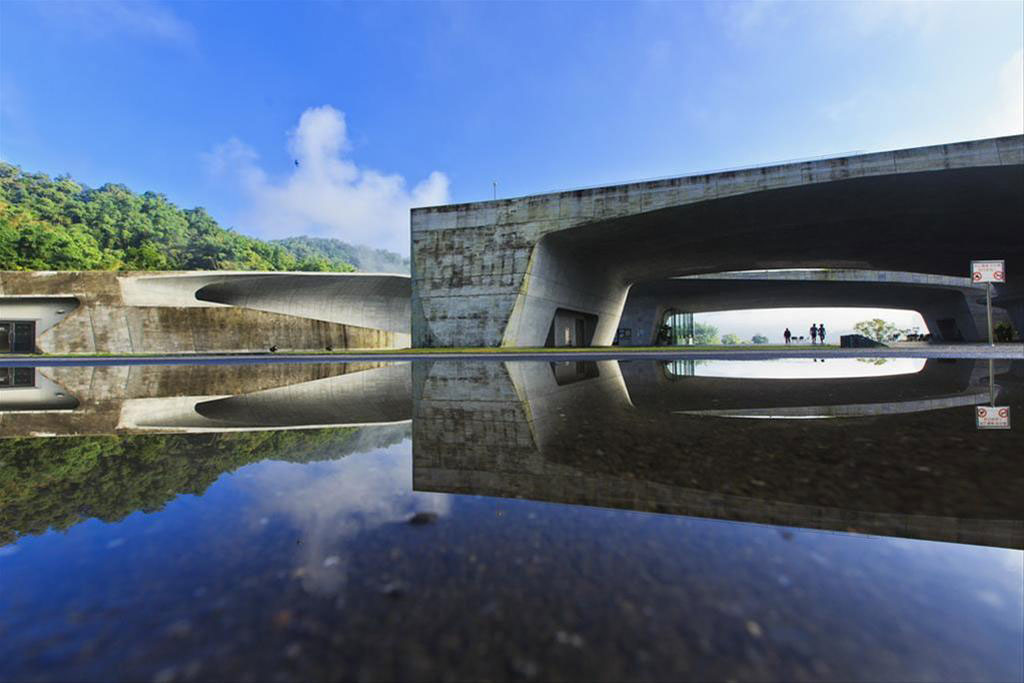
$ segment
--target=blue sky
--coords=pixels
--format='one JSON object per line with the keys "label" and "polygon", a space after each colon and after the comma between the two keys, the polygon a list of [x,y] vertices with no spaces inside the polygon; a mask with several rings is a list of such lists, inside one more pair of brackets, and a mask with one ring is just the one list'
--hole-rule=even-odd
{"label": "blue sky", "polygon": [[387,4],[249,3],[33,3],[5,0],[0,6],[0,158],[34,171],[70,174],[91,185],[120,181],[139,191],[155,189],[183,206],[205,205],[221,223],[260,237],[321,234],[408,252],[407,211],[410,205],[488,199],[495,179],[500,197],[859,150],[869,151],[1022,132],[1023,3],[514,3]]}

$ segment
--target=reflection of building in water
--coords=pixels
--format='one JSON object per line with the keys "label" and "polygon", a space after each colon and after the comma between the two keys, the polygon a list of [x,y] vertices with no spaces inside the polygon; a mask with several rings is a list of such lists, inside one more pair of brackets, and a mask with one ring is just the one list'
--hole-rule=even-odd
{"label": "reflection of building in water", "polygon": [[[928,361],[920,372],[904,376],[816,379],[745,379],[673,375],[662,362],[434,362],[408,364],[299,364],[37,368],[32,374],[7,372],[9,386],[0,388],[0,436],[178,434],[305,429],[327,426],[383,425],[380,430],[413,418],[413,485],[419,490],[512,497],[766,523],[1016,547],[1024,546],[1024,506],[1019,497],[1021,437],[1018,431],[985,434],[974,430],[974,411],[946,405],[988,401],[989,363]],[[838,407],[863,407],[859,417],[804,421],[723,419],[704,412],[821,410]],[[995,388],[1002,404],[1021,406],[1024,364],[995,363]]]}
{"label": "reflection of building in water", "polygon": [[299,462],[331,459],[392,445],[409,438],[411,407],[410,370],[408,364],[331,364],[202,365],[198,366],[0,368],[0,437],[73,436],[77,438],[0,438],[0,465],[7,474],[9,489],[0,499],[0,545],[50,528],[65,529],[90,516],[113,522],[137,510],[156,510],[181,493],[200,494],[222,474],[255,461],[271,459]]}
{"label": "reflection of building in water", "polygon": [[182,433],[372,425],[407,421],[411,415],[410,372],[408,364],[287,364],[120,367],[56,367],[7,369],[10,386],[0,385],[0,437],[40,435],[127,434],[162,432]]}
{"label": "reflection of building in water", "polygon": [[[30,367],[0,367],[0,413],[18,411],[61,411],[75,409],[78,405],[78,400],[68,394],[64,388],[51,380],[37,369]],[[0,436],[4,435],[0,429]]]}
{"label": "reflection of building in water", "polygon": [[164,353],[266,351],[272,346],[281,350],[296,349],[397,348],[410,346],[410,281],[408,276],[354,273],[154,272],[121,273],[107,272],[0,272],[0,353]]}
{"label": "reflection of building in water", "polygon": [[[786,361],[762,364],[739,361],[689,361],[697,366],[679,367],[680,360],[661,364],[627,363],[622,366],[634,404],[644,407],[660,407],[671,413],[729,417],[778,418],[853,417],[918,412],[985,403],[998,396],[998,386],[993,393],[988,384],[988,364],[935,359],[927,360],[898,359],[892,363],[893,371],[905,374],[873,375],[881,368],[871,365],[861,367],[852,359],[840,359],[814,366],[807,360]],[[997,375],[1009,371],[1010,361],[1000,360],[995,365]],[[854,370],[862,369],[866,377],[845,377],[852,364]],[[751,365],[749,377],[734,368]],[[726,366],[724,375],[716,365]]]}
{"label": "reflection of building in water", "polygon": [[[821,380],[737,380],[698,377],[670,378],[658,362],[593,363],[592,378],[560,384],[557,368],[544,363],[428,363],[414,367],[414,485],[417,490],[513,497],[756,522],[1024,548],[1024,506],[1018,497],[1019,461],[1011,454],[1024,449],[1024,442],[1015,434],[996,444],[973,430],[973,412],[933,403],[929,411],[818,421],[725,420],[685,412],[710,407],[841,405],[916,404],[964,395],[975,402],[978,386],[987,386],[988,363],[929,361],[922,371],[908,377]],[[1014,387],[1019,402],[1021,378],[1005,365],[998,369],[997,383]],[[975,443],[986,467],[949,449],[949,443],[963,443],[968,454]]]}

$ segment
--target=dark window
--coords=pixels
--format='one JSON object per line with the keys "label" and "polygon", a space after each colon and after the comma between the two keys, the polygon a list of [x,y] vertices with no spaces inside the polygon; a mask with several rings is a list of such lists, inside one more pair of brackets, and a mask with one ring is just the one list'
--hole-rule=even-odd
{"label": "dark window", "polygon": [[35,322],[15,322],[13,326],[14,336],[12,347],[13,353],[33,353],[35,350]]}
{"label": "dark window", "polygon": [[35,368],[28,367],[26,368],[21,367],[15,368],[0,367],[0,388],[25,387],[35,387]]}
{"label": "dark window", "polygon": [[0,321],[0,353],[35,353],[35,331],[36,323],[32,321]]}

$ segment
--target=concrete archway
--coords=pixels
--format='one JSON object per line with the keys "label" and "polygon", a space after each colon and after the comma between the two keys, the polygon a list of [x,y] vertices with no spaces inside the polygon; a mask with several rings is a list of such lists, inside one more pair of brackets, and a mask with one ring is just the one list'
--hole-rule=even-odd
{"label": "concrete archway", "polygon": [[629,329],[628,343],[620,338],[620,344],[640,346],[653,343],[658,326],[670,311],[698,313],[754,309],[824,307],[861,307],[913,310],[921,314],[934,339],[945,341],[983,341],[988,338],[984,287],[972,283],[969,278],[885,271],[845,270],[816,270],[742,273],[723,273],[638,283],[631,286],[618,329]]}

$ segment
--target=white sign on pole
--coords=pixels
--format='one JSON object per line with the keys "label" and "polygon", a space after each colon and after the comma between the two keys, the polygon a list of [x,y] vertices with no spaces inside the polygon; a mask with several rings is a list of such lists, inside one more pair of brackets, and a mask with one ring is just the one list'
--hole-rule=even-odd
{"label": "white sign on pole", "polygon": [[978,429],[1010,429],[1010,408],[1007,406],[977,406],[976,411],[976,423]]}
{"label": "white sign on pole", "polygon": [[1005,261],[1001,260],[987,260],[985,261],[971,261],[972,281],[975,283],[1006,283]]}

